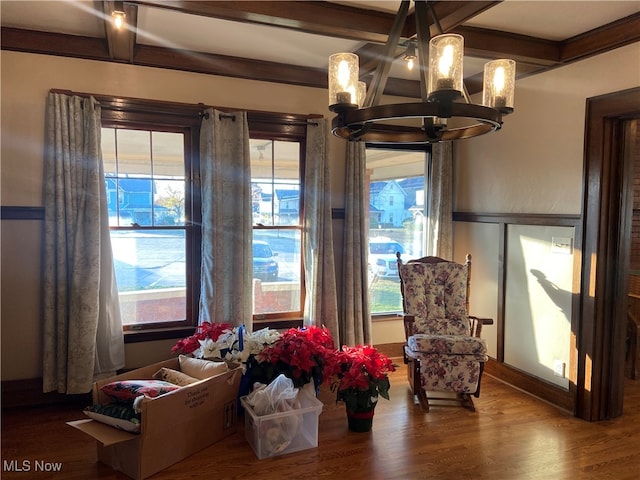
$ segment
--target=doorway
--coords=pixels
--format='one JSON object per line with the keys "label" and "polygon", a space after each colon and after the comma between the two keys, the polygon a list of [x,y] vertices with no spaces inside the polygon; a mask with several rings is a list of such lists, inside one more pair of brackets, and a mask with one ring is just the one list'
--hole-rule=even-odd
{"label": "doorway", "polygon": [[630,141],[631,130],[636,129],[640,115],[640,87],[587,99],[587,116],[585,136],[585,184],[583,205],[581,291],[580,311],[581,323],[577,341],[577,361],[576,416],[592,421],[614,418],[622,414],[624,387],[624,358],[626,334],[628,280],[630,249],[631,216],[628,210],[633,208],[633,178],[632,145],[638,144]]}

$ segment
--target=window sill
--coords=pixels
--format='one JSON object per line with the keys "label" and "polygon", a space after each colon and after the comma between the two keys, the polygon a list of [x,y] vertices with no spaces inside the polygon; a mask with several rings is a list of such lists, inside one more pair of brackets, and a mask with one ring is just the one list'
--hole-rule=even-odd
{"label": "window sill", "polygon": [[388,321],[401,320],[403,316],[403,312],[392,312],[390,313],[377,314],[373,314],[372,313],[371,318],[373,322],[384,321]]}
{"label": "window sill", "polygon": [[195,331],[195,327],[191,326],[189,327],[178,327],[162,329],[154,329],[126,331],[124,333],[124,344],[171,339],[181,339],[193,335]]}

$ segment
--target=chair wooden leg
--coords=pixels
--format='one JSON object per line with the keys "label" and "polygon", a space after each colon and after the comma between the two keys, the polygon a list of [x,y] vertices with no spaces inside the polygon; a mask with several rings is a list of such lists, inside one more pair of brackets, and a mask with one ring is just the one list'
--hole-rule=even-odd
{"label": "chair wooden leg", "polygon": [[457,395],[460,402],[461,406],[468,409],[472,412],[475,412],[475,408],[472,396],[470,394],[464,393],[460,393]]}
{"label": "chair wooden leg", "polygon": [[425,412],[429,412],[430,407],[429,404],[428,398],[425,390],[421,387],[417,390],[417,395],[421,409]]}
{"label": "chair wooden leg", "polygon": [[427,413],[429,410],[429,404],[426,392],[421,385],[419,361],[411,359],[406,359],[405,363],[407,363],[407,376],[412,394],[418,399],[421,409]]}

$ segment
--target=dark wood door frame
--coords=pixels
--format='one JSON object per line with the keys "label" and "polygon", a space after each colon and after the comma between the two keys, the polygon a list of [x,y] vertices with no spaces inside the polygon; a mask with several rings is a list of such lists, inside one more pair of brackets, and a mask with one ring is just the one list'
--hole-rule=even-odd
{"label": "dark wood door frame", "polygon": [[585,144],[581,287],[580,320],[577,342],[576,416],[591,421],[608,419],[622,415],[624,380],[624,353],[629,246],[627,213],[631,188],[627,182],[632,175],[632,165],[625,154],[624,123],[633,118],[640,118],[640,87],[587,99]]}

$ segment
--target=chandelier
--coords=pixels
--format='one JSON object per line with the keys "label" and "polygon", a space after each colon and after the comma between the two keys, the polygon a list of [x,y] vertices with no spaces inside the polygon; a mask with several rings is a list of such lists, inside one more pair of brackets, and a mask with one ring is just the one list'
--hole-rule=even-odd
{"label": "chandelier", "polygon": [[[337,53],[329,57],[328,79],[329,89],[329,109],[337,115],[332,122],[333,135],[352,141],[362,141],[375,144],[422,144],[470,138],[498,130],[502,127],[502,116],[513,111],[515,75],[515,61],[508,59],[493,60],[485,64],[484,69],[482,104],[472,104],[463,82],[463,37],[456,34],[442,34],[442,30],[431,5],[425,0],[415,0],[416,37],[415,41],[420,79],[421,101],[408,103],[379,104],[400,39],[411,0],[402,0],[384,49],[381,61],[377,66],[367,91],[365,82],[359,80],[359,60],[357,55],[352,53]],[[428,12],[432,15],[434,25],[440,34],[430,39]]]}

